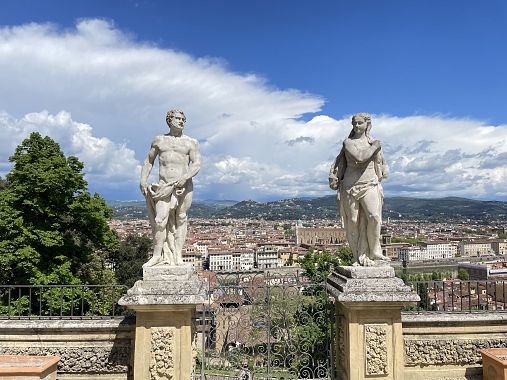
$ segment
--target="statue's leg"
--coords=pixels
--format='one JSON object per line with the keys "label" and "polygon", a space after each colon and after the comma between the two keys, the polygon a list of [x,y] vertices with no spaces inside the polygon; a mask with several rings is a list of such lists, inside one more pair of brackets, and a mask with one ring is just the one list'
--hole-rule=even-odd
{"label": "statue's leg", "polygon": [[176,214],[176,209],[169,209],[168,222],[166,229],[167,231],[166,239],[168,252],[165,256],[165,260],[167,261],[169,265],[177,265],[177,261],[175,256],[176,246],[175,248]]}
{"label": "statue's leg", "polygon": [[340,212],[342,217],[342,221],[345,229],[348,242],[354,258],[355,263],[358,264],[359,262],[358,239],[359,241],[359,202],[356,201],[353,196],[352,196],[345,191],[341,191],[340,208]]}
{"label": "statue's leg", "polygon": [[192,202],[192,198],[193,192],[190,190],[183,194],[182,198],[179,203],[178,207],[176,209],[176,216],[175,243],[175,258],[178,265],[182,265],[183,263],[182,251],[186,239],[187,231],[187,213],[190,208]]}
{"label": "statue's leg", "polygon": [[144,265],[149,266],[155,265],[163,259],[162,255],[164,244],[166,240],[167,232],[166,228],[167,226],[169,214],[169,203],[164,201],[160,200],[156,202],[155,209],[155,220],[154,231],[155,229],[154,242],[153,255],[151,259]]}
{"label": "statue's leg", "polygon": [[374,187],[366,192],[365,196],[361,200],[361,205],[364,211],[364,216],[367,221],[367,236],[369,248],[369,252],[368,257],[373,260],[378,259],[384,260],[387,258],[382,253],[380,242],[381,220],[381,206],[382,208],[381,198],[377,187]]}

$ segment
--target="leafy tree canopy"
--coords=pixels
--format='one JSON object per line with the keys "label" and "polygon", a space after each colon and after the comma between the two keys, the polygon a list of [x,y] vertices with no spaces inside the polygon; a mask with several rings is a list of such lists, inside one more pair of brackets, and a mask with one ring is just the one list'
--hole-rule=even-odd
{"label": "leafy tree canopy", "polygon": [[461,268],[458,271],[458,279],[465,281],[469,280],[469,274],[465,269]]}
{"label": "leafy tree canopy", "polygon": [[111,231],[106,222],[111,215],[111,210],[107,207],[104,199],[97,194],[91,195],[87,190],[87,183],[82,172],[83,164],[74,156],[66,157],[62,152],[59,145],[51,139],[34,132],[18,146],[9,160],[14,163],[14,167],[7,177],[8,186],[0,193],[0,265],[2,269],[0,276],[0,282],[6,284],[55,284],[102,283],[111,281],[111,272],[104,263],[105,253],[117,244],[116,235]]}
{"label": "leafy tree canopy", "polygon": [[1,191],[8,187],[6,186],[8,185],[6,180],[1,177],[0,178],[0,191]]}
{"label": "leafy tree canopy", "polygon": [[325,281],[325,280],[337,266],[344,265],[351,265],[353,261],[353,257],[352,253],[348,247],[341,247],[337,252],[331,253],[326,251],[322,252],[318,252],[311,248],[307,251],[305,255],[299,262],[306,275],[315,283],[319,283]]}
{"label": "leafy tree canopy", "polygon": [[121,241],[117,249],[110,252],[110,262],[112,263],[118,283],[125,285],[129,288],[133,286],[136,281],[142,279],[142,265],[150,258],[149,253],[151,249],[152,242],[150,238],[144,236],[128,235],[125,239]]}

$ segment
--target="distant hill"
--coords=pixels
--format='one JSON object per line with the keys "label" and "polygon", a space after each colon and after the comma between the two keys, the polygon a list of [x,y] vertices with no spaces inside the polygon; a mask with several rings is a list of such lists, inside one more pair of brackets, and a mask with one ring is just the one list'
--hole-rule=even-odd
{"label": "distant hill", "polygon": [[[336,202],[336,197],[332,195],[319,198],[295,198],[270,202],[258,202],[250,200],[238,202],[210,200],[193,202],[189,217],[216,218],[252,218],[268,220],[286,220],[337,219]],[[425,199],[402,197],[385,198],[383,213],[384,218],[411,220],[422,220],[435,222],[444,221],[464,221],[468,219],[486,223],[492,221],[507,221],[507,202],[493,201],[482,201],[453,197],[433,199]],[[107,202],[113,210],[114,218],[129,219],[147,218],[145,203],[141,201],[123,202]]]}
{"label": "distant hill", "polygon": [[401,197],[394,197],[390,198],[386,198],[384,206],[384,217],[389,216],[398,220],[400,214],[403,219],[426,219],[434,221],[450,220],[464,220],[468,219],[487,222],[487,221],[498,220],[507,221],[507,202],[495,201],[484,201],[455,197],[451,197],[432,199],[424,199]]}
{"label": "distant hill", "polygon": [[[144,219],[148,218],[147,210],[145,201],[107,201],[108,206],[113,210],[113,217],[117,219]],[[221,209],[235,205],[238,201],[228,200],[206,200],[202,201],[194,200],[190,212],[190,217],[194,217],[209,218],[218,213]]]}

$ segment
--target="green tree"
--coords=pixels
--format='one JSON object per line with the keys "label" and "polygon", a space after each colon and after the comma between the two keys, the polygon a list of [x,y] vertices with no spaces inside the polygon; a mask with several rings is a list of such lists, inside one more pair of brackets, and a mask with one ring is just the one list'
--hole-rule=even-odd
{"label": "green tree", "polygon": [[401,273],[396,276],[400,278],[401,278],[405,284],[408,284],[410,281],[410,275],[406,273]]}
{"label": "green tree", "polygon": [[408,243],[414,245],[424,241],[424,239],[416,238],[415,238],[395,237],[397,236],[391,238],[392,243]]}
{"label": "green tree", "polygon": [[417,284],[416,291],[419,296],[420,296],[420,300],[418,304],[418,308],[422,310],[429,310],[430,303],[428,295],[428,291],[429,287],[428,288],[428,283],[422,282]]}
{"label": "green tree", "polygon": [[43,137],[35,131],[17,147],[15,153],[8,159],[15,165],[7,177],[8,187],[0,192],[0,265],[2,269],[0,276],[0,282],[10,284],[76,284],[81,283],[94,284],[112,281],[111,271],[107,267],[104,253],[113,248],[117,243],[116,235],[112,232],[106,222],[111,215],[111,210],[107,207],[104,199],[97,194],[91,195],[87,190],[87,183],[82,172],[83,164],[74,156],[65,157],[58,144],[48,137]]}
{"label": "green tree", "polygon": [[150,238],[144,236],[128,235],[125,239],[121,241],[117,249],[111,251],[109,255],[110,261],[112,263],[117,282],[128,287],[132,287],[137,280],[142,279],[142,266],[149,258],[149,253],[151,249],[152,242]]}
{"label": "green tree", "polygon": [[7,182],[4,178],[3,180],[0,176],[0,191],[1,191],[7,188],[8,183]]}
{"label": "green tree", "polygon": [[351,265],[353,262],[353,256],[349,247],[341,247],[337,252],[331,253],[326,251],[318,252],[311,248],[308,250],[303,258],[298,260],[306,276],[311,279],[312,282],[317,283],[323,282],[333,271],[336,267],[340,266]]}
{"label": "green tree", "polygon": [[340,260],[340,265],[347,266],[349,266],[353,264],[354,260],[352,252],[350,248],[345,246],[342,246],[338,251],[337,253]]}
{"label": "green tree", "polygon": [[[333,333],[334,326],[331,322],[334,309],[330,307],[329,300],[325,287],[315,285],[322,284],[331,273],[337,267],[341,265],[351,265],[353,262],[353,256],[351,250],[347,247],[342,247],[336,253],[325,252],[316,252],[311,248],[299,262],[306,275],[314,285],[306,288],[301,294],[301,298],[296,303],[297,310],[293,314],[294,320],[304,322],[298,324],[294,330],[292,339],[296,342],[295,347],[301,346],[306,347],[311,346],[311,354],[315,364],[321,360],[325,361],[330,337]],[[301,370],[302,363],[305,362],[298,359],[292,363],[293,370],[297,373]],[[276,315],[286,315],[285,311],[282,311]],[[291,310],[288,306],[284,310]],[[304,357],[304,352],[300,357]]]}
{"label": "green tree", "polygon": [[322,252],[318,252],[311,248],[305,253],[305,255],[303,258],[298,260],[305,274],[312,282],[316,283],[320,283],[324,281],[334,269],[336,267],[340,265],[340,260],[338,256],[326,251]]}
{"label": "green tree", "polygon": [[458,279],[465,281],[469,280],[469,275],[467,271],[465,269],[461,268],[458,271]]}

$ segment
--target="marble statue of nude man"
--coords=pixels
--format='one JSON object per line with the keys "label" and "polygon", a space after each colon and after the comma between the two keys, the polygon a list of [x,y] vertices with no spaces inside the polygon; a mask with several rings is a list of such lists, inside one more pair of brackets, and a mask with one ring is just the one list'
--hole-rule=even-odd
{"label": "marble statue of nude man", "polygon": [[[199,171],[201,162],[198,141],[182,134],[187,119],[181,110],[172,110],[167,113],[166,121],[169,128],[169,133],[155,137],[141,171],[140,188],[146,200],[154,241],[153,256],[143,267],[150,267],[158,264],[183,265],[182,252],[187,232],[187,213],[191,205],[193,189],[192,179]],[[159,182],[148,185],[147,182],[157,155],[159,159]]]}

